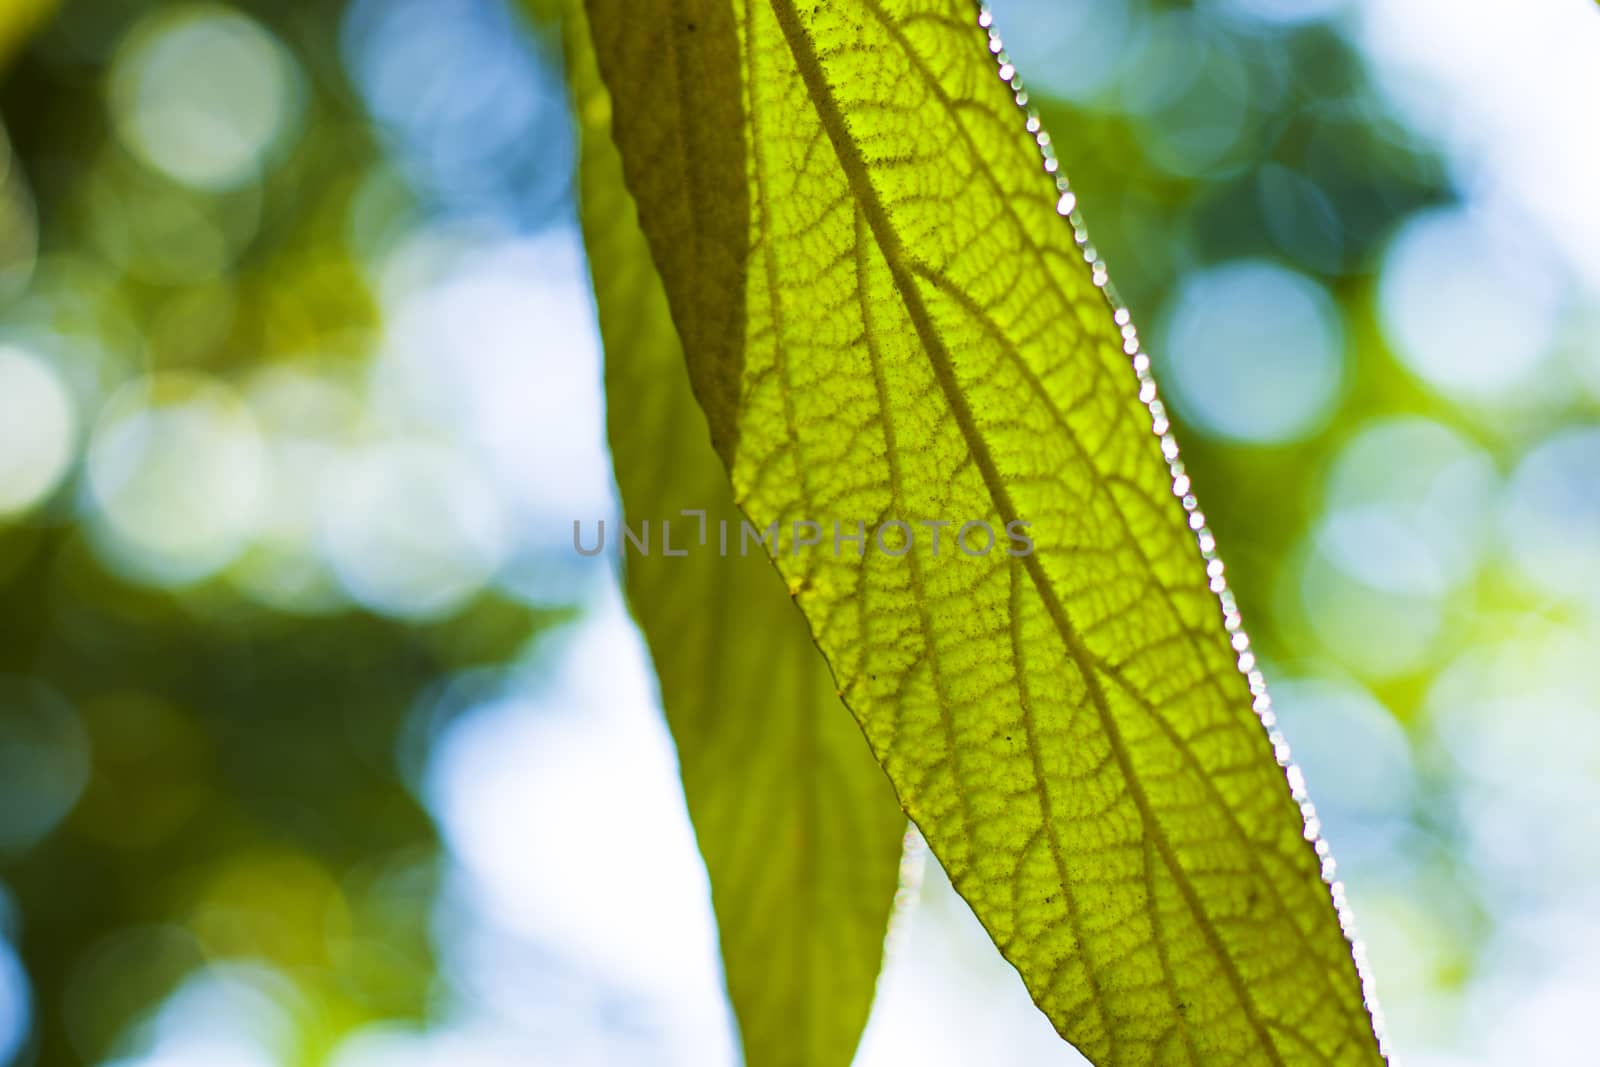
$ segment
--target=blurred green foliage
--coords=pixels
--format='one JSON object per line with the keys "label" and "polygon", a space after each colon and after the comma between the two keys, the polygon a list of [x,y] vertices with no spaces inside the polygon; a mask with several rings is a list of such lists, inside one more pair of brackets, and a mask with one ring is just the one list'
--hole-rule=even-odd
{"label": "blurred green foliage", "polygon": [[[291,1063],[320,1064],[342,1035],[366,1020],[423,1017],[436,981],[429,927],[440,872],[436,829],[396,758],[417,703],[455,672],[510,659],[552,615],[487,591],[440,618],[419,623],[344,604],[307,613],[252,597],[233,571],[170,589],[127,578],[97,548],[78,493],[59,490],[22,518],[0,519],[0,872],[18,922],[12,931],[34,987],[34,1032],[20,1061],[45,1066],[96,1063],[130,1051],[130,1034],[180,983],[208,965],[266,966],[289,981],[298,1035]],[[78,395],[101,395],[134,376],[175,382],[178,371],[241,385],[270,365],[361,365],[380,326],[353,230],[361,224],[358,179],[381,158],[369,120],[345,82],[336,50],[341,5],[261,3],[239,7],[291,51],[301,128],[260,176],[217,191],[189,186],[141,161],[117,135],[107,110],[106,77],[135,23],[220,15],[228,9],[87,1],[71,4],[6,72],[0,107],[28,210],[7,224],[7,246],[33,279],[3,310],[4,339],[56,353]],[[402,194],[374,222],[393,226],[409,209]]]}

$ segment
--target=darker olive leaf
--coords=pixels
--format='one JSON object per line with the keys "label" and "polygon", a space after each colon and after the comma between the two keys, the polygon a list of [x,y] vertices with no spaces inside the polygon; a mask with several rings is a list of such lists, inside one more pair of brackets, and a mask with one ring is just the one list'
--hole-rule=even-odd
{"label": "darker olive leaf", "polygon": [[[580,182],[581,212],[602,326],[610,444],[625,514],[636,533],[649,526],[650,554],[631,552],[624,559],[626,592],[653,654],[666,715],[678,749],[687,803],[709,875],[729,990],[750,1067],[845,1067],[851,1060],[871,1005],[907,825],[887,780],[868,750],[780,577],[758,546],[744,556],[737,551],[740,515],[689,384],[683,354],[611,140],[609,103],[581,29],[569,35],[569,68],[583,141]],[[734,531],[728,556],[717,551],[724,522]],[[687,556],[665,556],[669,536],[676,552],[694,546]],[[679,514],[704,508],[704,517]]]}
{"label": "darker olive leaf", "polygon": [[[791,550],[774,555],[872,748],[939,860],[1058,1030],[1098,1064],[1363,1064],[1381,1061],[1357,969],[1289,784],[1255,709],[1267,704],[1235,614],[1219,619],[1220,566],[1183,474],[1139,352],[1136,333],[1103,294],[1103,268],[1080,249],[1066,185],[1039,171],[1044,134],[1025,122],[974,8],[963,0],[682,0],[667,6],[587,0],[600,67],[616,105],[615,136],[695,383],[740,507],[757,525],[910,523],[917,539],[911,552]],[[951,536],[964,523],[1029,524],[1034,551],[958,552]],[[940,553],[925,522],[949,522]]]}
{"label": "darker olive leaf", "polygon": [[[675,100],[675,110],[663,113],[625,109],[614,116],[617,140],[633,147],[620,161],[628,186],[678,238],[654,250],[663,276],[673,278],[693,272],[701,284],[675,301],[674,316],[692,372],[691,385],[703,401],[714,444],[725,454],[735,446],[737,426],[723,415],[737,405],[744,326],[743,280],[746,267],[749,210],[744,178],[745,124],[737,66],[729,66],[722,57],[737,54],[736,29],[732,9],[723,3],[674,12],[671,4],[653,5],[592,23],[596,54],[606,62],[613,57],[631,73],[630,91],[643,99]],[[671,121],[672,113],[696,116],[693,122]]]}

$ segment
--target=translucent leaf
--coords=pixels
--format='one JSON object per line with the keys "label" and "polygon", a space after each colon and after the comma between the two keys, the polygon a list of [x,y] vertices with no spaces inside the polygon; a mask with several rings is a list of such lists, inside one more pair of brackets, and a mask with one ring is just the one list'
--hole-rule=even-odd
{"label": "translucent leaf", "polygon": [[742,509],[759,528],[776,521],[785,537],[774,556],[897,795],[995,941],[1061,1033],[1098,1064],[1355,1064],[1381,1061],[1358,974],[1307,826],[1263,722],[1265,695],[1126,315],[1106,298],[1103,266],[1081,240],[1049,138],[1017,108],[1014,74],[979,11],[957,0],[684,0],[668,5],[587,0],[600,68],[616,102],[614,131],[699,398]]}

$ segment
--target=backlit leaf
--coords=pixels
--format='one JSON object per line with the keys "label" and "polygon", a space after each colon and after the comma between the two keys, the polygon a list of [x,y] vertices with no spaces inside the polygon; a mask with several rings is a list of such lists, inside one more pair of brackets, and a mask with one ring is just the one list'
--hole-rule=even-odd
{"label": "backlit leaf", "polygon": [[[998,945],[1061,1033],[1099,1064],[1354,1064],[1380,1061],[1361,983],[1291,788],[1254,709],[1267,705],[1236,616],[1219,619],[1220,565],[1188,490],[1136,345],[1074,233],[1065,186],[1039,168],[1044,135],[1026,127],[997,44],[962,0],[677,0],[669,5],[587,0],[601,70],[616,102],[615,135],[700,399],[741,507],[759,527],[779,520],[786,536],[776,559],[898,796]],[[871,532],[892,519],[910,523],[916,544],[901,557],[880,550]],[[985,554],[966,554],[953,539],[966,522],[987,522],[999,543]],[[833,523],[852,534],[860,520],[868,531],[864,551],[833,552]],[[1025,521],[1036,550],[1015,554],[1003,528]],[[793,547],[795,523],[823,528],[821,546]],[[929,521],[948,522],[936,555]]]}
{"label": "backlit leaf", "polygon": [[[710,878],[729,990],[750,1067],[846,1067],[853,1055],[871,1003],[907,825],[887,780],[868,750],[780,577],[759,547],[747,555],[717,551],[723,522],[731,523],[736,547],[740,516],[689,385],[685,361],[611,141],[608,102],[581,32],[568,58],[582,136],[581,187],[582,216],[605,343],[609,438],[627,520],[637,534],[649,523],[650,553],[631,552],[624,558],[627,593],[653,654],[669,725],[677,744],[688,805]],[[682,516],[685,509],[706,509],[706,516]]]}

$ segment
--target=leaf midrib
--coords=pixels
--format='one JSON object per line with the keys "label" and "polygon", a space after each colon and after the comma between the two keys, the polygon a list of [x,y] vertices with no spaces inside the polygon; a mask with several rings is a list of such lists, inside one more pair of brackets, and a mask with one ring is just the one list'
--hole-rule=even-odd
{"label": "leaf midrib", "polygon": [[[1019,515],[955,378],[953,365],[916,288],[905,249],[876,194],[860,152],[851,135],[792,0],[769,0],[792,56],[847,181],[866,218],[947,402],[996,508],[1008,524]],[[1087,648],[1034,554],[1023,558],[1023,564],[1083,680],[1145,828],[1152,837],[1211,950],[1220,963],[1232,989],[1263,1050],[1277,1067],[1286,1067],[1244,981],[1227,952],[1188,875],[1180,863],[1145,794],[1095,668],[1094,657]],[[1198,1054],[1191,1041],[1190,1053]]]}
{"label": "leaf midrib", "polygon": [[[1256,874],[1266,885],[1286,921],[1307,953],[1316,959],[1318,954],[1276,881],[1268,875],[1257,854],[1256,847],[1219,791],[1208,770],[1199,764],[1188,743],[1144,695],[1123,675],[1122,666],[1092,653],[1093,662],[1155,721],[1214,801]],[[914,262],[909,269],[953,300],[979,322],[1019,370],[1077,455],[1087,464],[1092,459],[1062,411],[1009,339],[982,307],[943,273],[921,262]],[[1113,494],[1107,492],[1104,496],[1123,533],[1139,555],[1150,586],[1172,614],[1178,629],[1170,638],[1187,644],[1198,660],[1207,658],[1200,642],[1200,632],[1186,624],[1169,587],[1154,578],[1154,563]],[[1228,700],[1220,675],[1209,669],[1202,680],[1221,700]],[[1331,974],[1320,966],[1316,973],[1330,993],[1337,996],[1338,988]],[[1133,490],[1140,491],[1132,481],[1115,478]]]}

